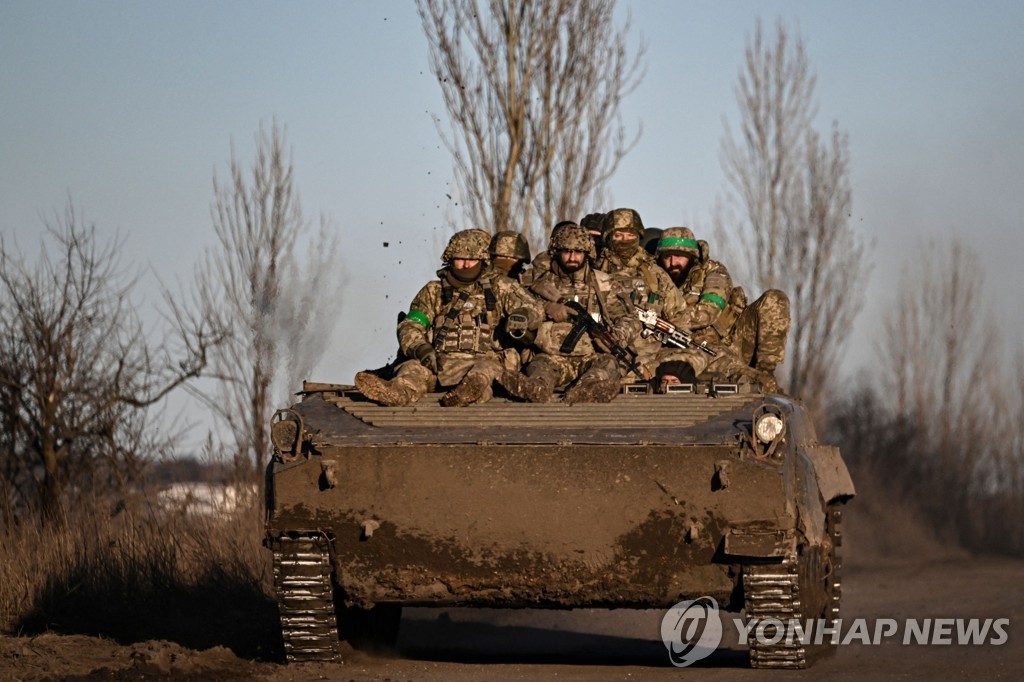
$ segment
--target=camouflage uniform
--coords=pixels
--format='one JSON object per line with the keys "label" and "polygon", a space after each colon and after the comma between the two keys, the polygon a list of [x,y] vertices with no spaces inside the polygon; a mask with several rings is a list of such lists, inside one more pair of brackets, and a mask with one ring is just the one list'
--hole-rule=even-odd
{"label": "camouflage uniform", "polygon": [[690,329],[696,340],[727,351],[714,360],[703,372],[733,378],[752,374],[742,370],[752,368],[757,373],[773,375],[775,368],[783,362],[790,321],[789,300],[784,292],[772,288],[748,306],[742,287],[735,287],[724,264],[709,258],[688,228],[671,228],[664,231],[657,250],[659,258],[664,254],[681,253],[690,257],[692,264],[679,288],[687,303],[686,313],[680,320],[681,325]]}
{"label": "camouflage uniform", "polygon": [[442,398],[442,404],[456,406],[489,400],[492,396],[492,384],[504,369],[499,354],[502,349],[496,338],[496,329],[512,312],[524,316],[528,327],[536,329],[544,315],[538,301],[516,282],[494,272],[487,263],[489,235],[481,230],[465,230],[452,237],[441,259],[450,264],[457,258],[480,260],[482,267],[479,277],[467,282],[457,280],[450,265],[438,271],[438,279],[427,283],[414,298],[409,312],[396,328],[400,347],[406,357],[415,358],[399,364],[394,380],[386,381],[367,371],[356,375],[356,385],[368,398],[389,405],[402,405],[414,402],[439,384],[444,387],[457,386]]}
{"label": "camouflage uniform", "polygon": [[[499,231],[490,240],[488,251],[491,258],[492,268],[500,274],[515,280],[525,287],[533,282],[534,270],[525,268],[532,261],[529,245],[526,239],[521,233],[513,231]],[[498,340],[503,349],[500,353],[501,363],[504,369],[518,371],[532,356],[527,337],[514,338],[501,326],[498,331]],[[501,257],[515,260],[509,267],[509,261],[502,262]]]}
{"label": "camouflage uniform", "polygon": [[[565,393],[566,402],[610,401],[618,393],[620,372],[618,362],[614,356],[600,350],[589,336],[584,333],[572,348],[564,348],[565,340],[574,327],[572,317],[561,322],[549,313],[538,329],[534,344],[539,354],[525,367],[525,373],[506,372],[500,381],[513,395],[535,402],[548,402],[555,388],[575,382]],[[626,346],[639,333],[640,323],[630,315],[623,301],[623,292],[617,290],[610,276],[594,269],[586,259],[582,267],[574,272],[567,272],[560,266],[559,251],[578,251],[593,254],[593,241],[585,230],[575,225],[568,225],[558,232],[549,249],[551,261],[548,271],[538,275],[530,290],[556,308],[566,301],[577,301],[592,316],[608,325],[612,335],[620,345]]]}
{"label": "camouflage uniform", "polygon": [[[657,264],[656,259],[639,245],[644,233],[644,228],[638,213],[631,209],[617,209],[604,215],[603,235],[604,249],[599,269],[609,274],[618,290],[625,292],[632,307],[653,311],[660,317],[676,324],[686,306],[685,301],[669,275]],[[656,338],[637,336],[631,346],[648,377],[638,377],[644,379],[654,375],[662,345]],[[625,231],[637,236],[636,241],[614,242],[612,235],[619,231]]]}

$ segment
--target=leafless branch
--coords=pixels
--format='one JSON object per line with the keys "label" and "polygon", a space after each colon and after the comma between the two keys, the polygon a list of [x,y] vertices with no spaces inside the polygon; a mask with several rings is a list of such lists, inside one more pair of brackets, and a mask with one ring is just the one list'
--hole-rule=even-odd
{"label": "leafless branch", "polygon": [[432,69],[440,85],[450,128],[437,123],[442,140],[453,157],[455,177],[464,212],[466,226],[523,231],[535,245],[544,243],[551,225],[565,218],[576,219],[587,209],[605,203],[607,182],[638,137],[628,138],[619,111],[622,100],[642,79],[643,46],[630,58],[627,45],[628,21],[620,28],[614,24],[614,0],[557,0],[548,3],[525,0],[416,0],[428,42]]}

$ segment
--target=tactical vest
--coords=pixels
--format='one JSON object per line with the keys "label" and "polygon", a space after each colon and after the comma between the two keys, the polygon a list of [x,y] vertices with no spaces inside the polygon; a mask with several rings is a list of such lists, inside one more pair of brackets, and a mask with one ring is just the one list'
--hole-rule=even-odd
{"label": "tactical vest", "polygon": [[492,278],[487,277],[470,286],[456,288],[446,282],[442,282],[442,307],[439,315],[434,322],[433,346],[438,352],[449,353],[453,352],[482,353],[496,349],[495,334],[498,318],[496,310],[497,300],[492,284]]}

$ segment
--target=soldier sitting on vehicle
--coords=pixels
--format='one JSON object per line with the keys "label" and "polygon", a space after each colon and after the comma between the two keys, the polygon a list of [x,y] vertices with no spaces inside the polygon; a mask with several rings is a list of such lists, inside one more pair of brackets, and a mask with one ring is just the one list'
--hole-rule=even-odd
{"label": "soldier sitting on vehicle", "polygon": [[[769,391],[778,390],[773,371],[783,362],[790,321],[789,299],[783,291],[768,289],[760,298],[748,305],[742,287],[733,287],[731,277],[723,263],[710,259],[706,243],[697,241],[689,227],[675,227],[664,230],[656,252],[658,261],[684,296],[687,306],[685,313],[677,322],[692,331],[695,340],[729,350],[711,363],[703,372],[735,380],[744,378],[757,380]],[[738,357],[738,366],[732,361]]]}
{"label": "soldier sitting on vehicle", "polygon": [[[548,271],[551,266],[551,258],[548,250],[542,250],[537,254],[533,260],[529,281],[524,282],[524,286],[529,286],[536,277]],[[553,226],[549,235],[548,243],[550,244],[555,238],[555,236],[560,229],[569,225],[575,225],[574,221],[565,220],[557,223]]]}
{"label": "soldier sitting on vehicle", "polygon": [[545,272],[538,274],[529,289],[544,301],[545,321],[540,325],[534,344],[539,353],[527,364],[523,373],[510,371],[503,373],[499,381],[513,396],[533,402],[549,402],[556,386],[570,385],[563,398],[567,403],[590,402],[609,402],[619,391],[619,362],[611,352],[625,349],[640,331],[639,321],[630,315],[621,295],[615,288],[610,276],[594,269],[589,261],[594,255],[593,240],[585,229],[573,223],[562,226],[555,231],[549,246],[550,264]]}
{"label": "soldier sitting on vehicle", "polygon": [[[654,257],[640,245],[645,231],[640,215],[633,209],[619,208],[604,215],[602,240],[604,245],[603,255],[598,268],[610,275],[618,290],[625,292],[632,307],[631,314],[635,309],[653,311],[657,316],[676,324],[686,308],[685,301],[669,275],[657,264]],[[658,363],[657,358],[662,348],[661,342],[651,336],[635,338],[631,346],[644,370],[644,375],[635,379],[645,380],[653,376]]]}
{"label": "soldier sitting on vehicle", "polygon": [[603,246],[603,227],[606,213],[596,212],[587,215],[579,221],[579,225],[585,228],[594,240],[595,246],[595,255],[593,261],[598,264],[602,256]]}
{"label": "soldier sitting on vehicle", "polygon": [[493,269],[499,273],[526,285],[532,280],[531,273],[525,269],[531,263],[531,256],[528,242],[521,233],[513,231],[499,231],[491,239],[488,250],[490,255]]}
{"label": "soldier sitting on vehicle", "polygon": [[427,283],[414,298],[409,312],[396,328],[402,353],[410,359],[400,364],[393,379],[385,380],[371,372],[359,372],[355,378],[356,387],[369,399],[385,405],[400,406],[414,402],[438,385],[452,388],[440,400],[444,406],[462,406],[490,400],[493,382],[504,369],[498,354],[502,349],[494,334],[500,324],[524,332],[538,327],[543,318],[543,310],[539,302],[515,281],[499,275],[490,267],[488,249],[491,235],[481,230],[472,229],[459,232],[451,238],[442,256],[445,267],[438,271],[438,279]]}

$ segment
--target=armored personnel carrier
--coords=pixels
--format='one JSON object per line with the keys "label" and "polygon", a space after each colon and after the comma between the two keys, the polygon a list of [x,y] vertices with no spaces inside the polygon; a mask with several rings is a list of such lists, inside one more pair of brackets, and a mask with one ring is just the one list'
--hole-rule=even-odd
{"label": "armored personnel carrier", "polygon": [[[441,408],[438,393],[403,408],[372,404],[350,386],[306,383],[300,402],[276,414],[272,426],[275,456],[267,471],[266,545],[272,550],[284,639],[288,660],[338,660],[341,638],[395,638],[401,606],[529,608],[669,608],[682,600],[709,596],[749,619],[832,619],[838,615],[840,588],[838,557],[840,508],[855,492],[838,448],[820,443],[800,401],[734,384],[683,384],[665,395],[627,388],[609,404],[518,403],[499,399],[463,408]],[[750,663],[755,667],[803,668],[819,653],[797,640],[762,644],[750,632]]]}

